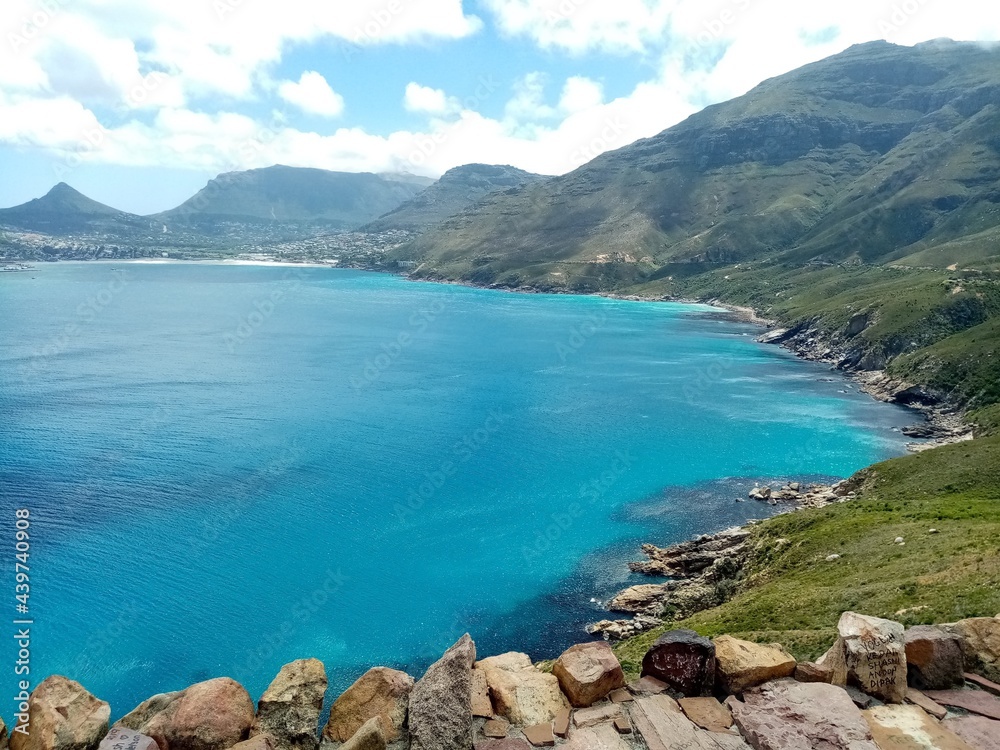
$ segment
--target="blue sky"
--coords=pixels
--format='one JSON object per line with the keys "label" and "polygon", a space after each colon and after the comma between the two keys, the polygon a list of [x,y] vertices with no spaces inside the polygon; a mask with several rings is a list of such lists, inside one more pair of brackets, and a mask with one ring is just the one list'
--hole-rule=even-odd
{"label": "blue sky", "polygon": [[785,0],[360,0],[351,2],[286,0],[5,0],[0,32],[0,206],[22,203],[63,180],[94,198],[126,210],[148,213],[176,206],[220,172],[280,163],[352,171],[401,171],[433,176],[465,162],[507,163],[546,175],[567,172],[602,152],[657,133],[708,104],[742,94],[758,82],[865,41],[883,39],[906,45],[941,36],[975,41],[1000,38],[1000,14],[985,15],[974,0],[857,0],[811,5]]}

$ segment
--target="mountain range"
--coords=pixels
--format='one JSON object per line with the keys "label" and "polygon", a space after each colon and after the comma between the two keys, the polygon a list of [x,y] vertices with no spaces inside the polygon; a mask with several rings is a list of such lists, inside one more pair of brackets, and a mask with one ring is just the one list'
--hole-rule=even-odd
{"label": "mountain range", "polygon": [[786,326],[804,347],[846,369],[883,370],[901,381],[926,383],[940,399],[971,406],[1000,402],[1000,50],[998,46],[937,40],[909,47],[874,41],[766,81],[739,98],[708,107],[657,135],[604,154],[568,174],[548,178],[505,166],[467,165],[450,170],[436,182],[404,175],[351,174],[281,166],[222,174],[179,207],[145,219],[101,205],[60,184],[44,197],[0,213],[0,224],[51,234],[101,231],[122,236],[166,228],[167,236],[224,234],[238,239],[242,227],[289,227],[301,236],[339,230],[405,230],[416,238],[390,249],[361,256],[367,267],[406,271],[416,277],[531,290],[631,294],[657,298],[715,299],[751,307]]}

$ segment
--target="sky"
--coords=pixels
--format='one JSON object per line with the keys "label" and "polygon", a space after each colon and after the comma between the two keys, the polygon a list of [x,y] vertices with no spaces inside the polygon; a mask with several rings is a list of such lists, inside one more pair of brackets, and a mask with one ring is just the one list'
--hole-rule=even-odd
{"label": "sky", "polygon": [[741,95],[761,81],[869,40],[911,44],[939,37],[977,41],[1000,40],[1000,11],[984,0],[842,0],[827,3],[795,0],[276,0],[3,0],[0,22],[0,207],[23,203],[64,181],[98,201],[139,214],[174,208],[219,173],[282,164],[355,172],[404,172],[435,177],[452,167],[473,162],[511,165],[542,174],[563,174],[604,152],[660,132],[707,105]]}

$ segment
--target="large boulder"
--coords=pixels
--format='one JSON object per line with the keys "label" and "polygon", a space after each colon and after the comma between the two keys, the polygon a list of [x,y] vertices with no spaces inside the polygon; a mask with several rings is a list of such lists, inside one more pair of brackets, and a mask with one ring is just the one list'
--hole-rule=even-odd
{"label": "large boulder", "polygon": [[569,704],[560,689],[558,679],[552,674],[545,673],[537,669],[526,654],[515,652],[483,659],[476,663],[475,669],[484,672],[497,713],[515,725],[528,726],[551,721],[561,710],[568,708]]}
{"label": "large boulder", "polygon": [[385,750],[387,743],[381,720],[376,716],[365,722],[349,740],[340,746],[339,750]]}
{"label": "large boulder", "polygon": [[868,709],[863,712],[875,741],[880,748],[894,748],[918,750],[974,750],[967,743],[949,729],[930,717],[917,706],[885,705]]}
{"label": "large boulder", "polygon": [[95,750],[108,731],[110,712],[109,704],[94,697],[79,683],[59,675],[53,675],[42,681],[30,695],[28,702],[29,729],[27,733],[13,731],[8,744],[12,750]]}
{"label": "large boulder", "polygon": [[828,750],[879,750],[872,737],[869,727],[845,690],[833,685],[822,683],[802,683],[792,680],[778,680],[751,689],[744,693],[742,702],[732,698],[727,701],[736,724],[743,736],[755,750],[783,750],[813,748]]}
{"label": "large boulder", "polygon": [[688,696],[703,696],[711,695],[715,679],[716,667],[715,647],[712,641],[699,635],[692,630],[681,629],[665,632],[655,641],[643,658],[641,674],[652,676],[666,683],[670,690]]}
{"label": "large boulder", "polygon": [[366,672],[347,689],[331,706],[328,722],[323,732],[323,738],[333,742],[346,742],[372,717],[380,718],[386,742],[393,742],[401,738],[406,722],[408,703],[414,684],[413,678],[404,672],[384,667],[374,667]]}
{"label": "large boulder", "polygon": [[195,684],[181,691],[154,696],[141,704],[116,724],[150,736],[155,740],[161,750],[226,750],[241,741],[247,739],[254,720],[254,707],[249,695],[241,685],[230,678],[222,677]]}
{"label": "large boulder", "polygon": [[723,693],[738,694],[750,688],[768,681],[793,675],[796,669],[796,659],[778,644],[764,645],[738,639],[724,635],[714,639],[716,662],[716,687]]}
{"label": "large boulder", "polygon": [[889,703],[903,703],[907,688],[907,676],[904,629],[900,623],[880,618],[867,616],[848,611],[843,613],[838,623],[838,639],[827,653],[817,663],[831,670],[833,683],[837,685],[855,685],[868,694]]}
{"label": "large boulder", "polygon": [[562,689],[574,707],[586,707],[605,697],[613,690],[624,686],[625,682],[623,670],[611,647],[605,642],[601,641],[574,645],[563,652],[553,665],[552,673],[556,676]]}
{"label": "large boulder", "polygon": [[265,733],[271,735],[278,750],[316,750],[319,743],[317,733],[318,721],[328,683],[326,673],[322,662],[314,658],[294,661],[283,666],[258,703],[256,718],[251,729],[251,736]]}
{"label": "large boulder", "polygon": [[471,703],[471,672],[476,656],[475,644],[469,635],[465,634],[436,662],[430,666],[422,678],[414,685],[409,702],[409,724],[412,750],[468,750],[473,744],[473,721]]}
{"label": "large boulder", "polygon": [[977,673],[995,682],[1000,682],[1000,618],[981,617],[962,620],[950,626],[949,630],[957,634],[961,638],[966,670]]}
{"label": "large boulder", "polygon": [[958,635],[932,626],[917,626],[905,631],[905,646],[908,680],[912,686],[922,689],[946,689],[963,684],[963,655],[961,641]]}

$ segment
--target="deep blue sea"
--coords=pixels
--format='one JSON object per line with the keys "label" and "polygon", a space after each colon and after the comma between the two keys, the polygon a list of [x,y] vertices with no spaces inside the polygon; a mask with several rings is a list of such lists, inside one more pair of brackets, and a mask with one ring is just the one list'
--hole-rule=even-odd
{"label": "deep blue sea", "polygon": [[[516,648],[541,659],[586,636],[582,625],[603,615],[597,601],[633,581],[625,566],[643,540],[666,543],[768,514],[767,505],[736,501],[756,479],[846,475],[874,461],[904,452],[900,431],[913,416],[859,394],[841,376],[753,340],[757,330],[705,306],[618,301],[584,296],[524,295],[407,281],[388,275],[323,268],[162,263],[58,263],[0,276],[0,543],[4,558],[0,607],[14,619],[14,509],[30,509],[31,685],[53,672],[68,674],[111,705],[116,718],[150,695],[219,675],[233,676],[257,698],[283,663],[310,655],[326,662],[334,696],[368,667],[384,663],[416,674],[467,630],[483,655]],[[16,646],[8,636],[0,652],[0,695],[14,695]]]}

